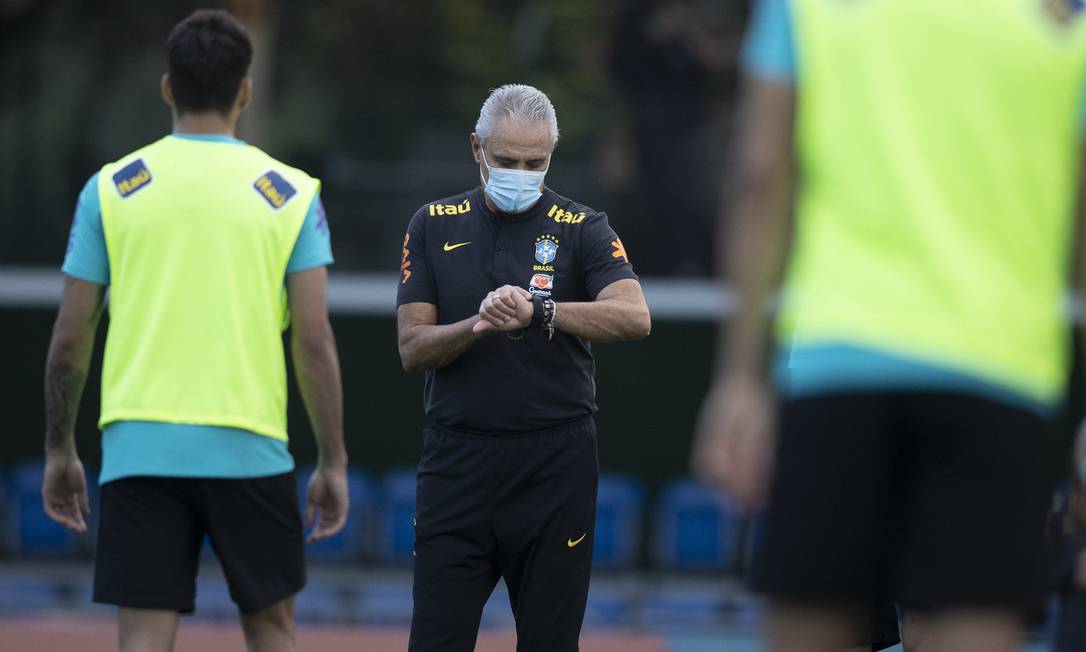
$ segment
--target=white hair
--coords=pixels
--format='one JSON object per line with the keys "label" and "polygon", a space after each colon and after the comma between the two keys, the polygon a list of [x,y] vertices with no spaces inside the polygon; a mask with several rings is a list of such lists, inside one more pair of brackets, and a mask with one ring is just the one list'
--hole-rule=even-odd
{"label": "white hair", "polygon": [[521,84],[507,84],[492,90],[490,94],[481,107],[480,114],[475,126],[475,132],[481,143],[485,144],[500,119],[509,118],[528,123],[544,122],[547,126],[552,146],[558,141],[559,133],[555,110],[550,100],[543,92],[532,86]]}

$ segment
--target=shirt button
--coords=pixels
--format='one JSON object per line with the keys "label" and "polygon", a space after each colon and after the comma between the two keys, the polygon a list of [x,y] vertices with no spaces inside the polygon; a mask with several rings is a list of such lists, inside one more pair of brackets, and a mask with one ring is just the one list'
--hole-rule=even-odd
{"label": "shirt button", "polygon": [[503,243],[499,243],[498,245],[498,249],[504,251],[506,248],[505,244]]}

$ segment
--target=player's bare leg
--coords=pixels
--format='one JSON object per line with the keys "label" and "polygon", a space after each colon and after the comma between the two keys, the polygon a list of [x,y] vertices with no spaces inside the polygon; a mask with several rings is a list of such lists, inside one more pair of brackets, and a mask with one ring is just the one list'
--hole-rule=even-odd
{"label": "player's bare leg", "polygon": [[912,610],[902,610],[901,633],[904,652],[926,652],[931,649],[931,623],[930,618],[926,618]]}
{"label": "player's bare leg", "polygon": [[912,614],[907,618],[905,630],[923,634],[915,638],[912,633],[908,634],[909,642],[907,649],[911,652],[1015,652],[1021,643],[1021,620],[1014,612],[976,609],[967,611],[963,609],[934,614]]}
{"label": "player's bare leg", "polygon": [[249,652],[295,652],[294,629],[294,596],[291,596],[266,609],[251,614],[242,614],[240,618],[247,645]]}
{"label": "player's bare leg", "polygon": [[846,608],[808,606],[804,605],[774,604],[769,615],[769,650],[773,652],[839,652],[855,641],[858,619],[854,611]]}
{"label": "player's bare leg", "polygon": [[118,635],[120,652],[169,652],[173,650],[178,624],[178,612],[170,610],[125,608],[118,609]]}

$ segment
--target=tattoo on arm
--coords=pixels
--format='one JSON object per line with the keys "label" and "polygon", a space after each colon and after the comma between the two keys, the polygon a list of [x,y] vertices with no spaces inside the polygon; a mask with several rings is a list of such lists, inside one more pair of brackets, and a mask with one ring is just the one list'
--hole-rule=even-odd
{"label": "tattoo on arm", "polygon": [[46,370],[46,389],[45,393],[46,413],[46,450],[54,450],[62,448],[69,443],[74,435],[74,426],[81,396],[87,373],[85,366],[76,365],[70,362],[51,359]]}
{"label": "tattoo on arm", "polygon": [[60,310],[54,326],[45,368],[46,450],[53,451],[74,446],[74,430],[77,412],[91,360],[96,330],[102,314],[104,290],[101,286],[66,276]]}

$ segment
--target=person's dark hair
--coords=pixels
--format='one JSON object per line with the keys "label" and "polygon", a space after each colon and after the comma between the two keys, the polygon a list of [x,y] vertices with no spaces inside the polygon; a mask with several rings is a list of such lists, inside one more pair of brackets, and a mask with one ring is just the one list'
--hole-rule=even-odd
{"label": "person's dark hair", "polygon": [[242,24],[227,12],[220,10],[198,10],[175,26],[167,39],[168,71],[177,113],[216,111],[225,115],[232,109],[242,81],[246,76],[252,57],[252,43]]}

